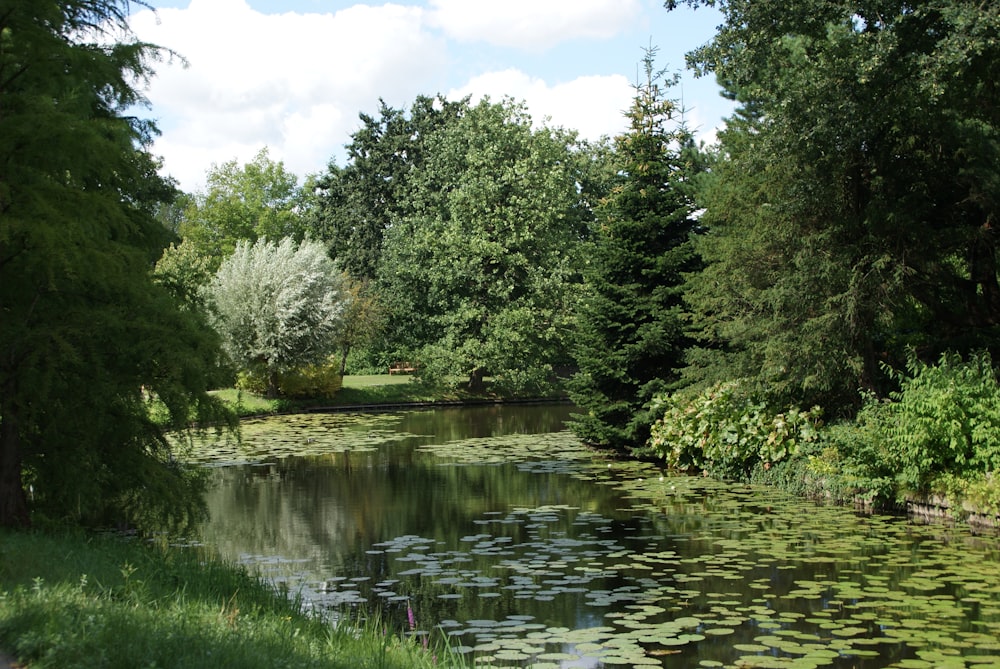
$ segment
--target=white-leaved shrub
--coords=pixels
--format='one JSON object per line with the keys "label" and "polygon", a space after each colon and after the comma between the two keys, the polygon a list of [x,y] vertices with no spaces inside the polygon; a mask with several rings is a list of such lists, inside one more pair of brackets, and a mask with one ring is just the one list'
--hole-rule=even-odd
{"label": "white-leaved shrub", "polygon": [[215,324],[232,359],[241,369],[269,378],[269,392],[277,391],[275,380],[280,373],[323,362],[335,351],[349,297],[343,277],[329,257],[323,244],[309,239],[297,244],[289,237],[277,242],[259,240],[255,243],[239,242],[233,254],[223,262],[207,289]]}

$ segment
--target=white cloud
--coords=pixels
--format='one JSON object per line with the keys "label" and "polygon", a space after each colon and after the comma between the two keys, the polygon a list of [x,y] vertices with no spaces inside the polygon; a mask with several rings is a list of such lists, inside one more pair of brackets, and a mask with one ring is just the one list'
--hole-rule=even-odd
{"label": "white cloud", "polygon": [[[341,161],[351,133],[359,127],[358,112],[377,113],[380,96],[392,107],[408,109],[417,95],[448,91],[447,96],[524,100],[535,121],[575,129],[588,139],[620,133],[628,126],[623,114],[631,102],[638,49],[622,44],[621,36],[646,30],[643,23],[663,9],[659,0],[475,0],[427,0],[427,4],[351,5],[352,0],[307,0],[289,5],[301,10],[265,15],[247,4],[259,0],[188,0],[187,8],[136,12],[130,22],[139,38],[172,49],[188,60],[190,67],[160,62],[147,94],[163,134],[151,149],[165,160],[165,172],[177,178],[185,191],[199,190],[211,165],[233,160],[247,162],[263,147],[298,176],[324,170],[331,157]],[[703,101],[693,127],[702,134],[711,133],[718,99],[711,80],[690,83],[691,99]],[[483,48],[488,44],[514,45],[536,50],[529,54]],[[337,12],[307,13],[301,7],[345,7]],[[612,74],[624,48],[628,49],[622,74]],[[563,45],[542,56],[537,51],[559,43]]]}
{"label": "white cloud", "polygon": [[429,0],[432,8],[429,21],[456,40],[485,42],[494,45],[532,50],[543,50],[565,41],[576,39],[606,39],[616,35],[636,20],[641,12],[640,0],[508,0],[501,2],[494,0]]}
{"label": "white cloud", "polygon": [[596,139],[604,135],[613,136],[627,129],[627,121],[623,116],[634,95],[633,87],[625,77],[620,75],[602,76],[584,76],[565,83],[550,85],[541,79],[529,76],[515,68],[476,76],[464,86],[449,92],[448,98],[458,99],[468,95],[477,100],[488,95],[491,100],[498,101],[506,96],[526,101],[535,123],[540,123],[550,116],[549,125],[578,130],[583,138]]}
{"label": "white cloud", "polygon": [[138,12],[131,23],[139,38],[173,49],[186,59],[190,66],[162,63],[147,93],[164,134],[152,149],[164,157],[168,170],[187,191],[201,186],[208,166],[232,159],[249,160],[262,146],[269,146],[273,158],[286,160],[286,167],[300,174],[321,170],[342,147],[357,124],[358,111],[373,109],[380,95],[392,104],[404,105],[423,92],[424,82],[438,78],[446,63],[446,45],[423,27],[423,11],[420,7],[356,5],[334,13],[265,15],[251,9],[244,0],[192,0],[188,8]]}

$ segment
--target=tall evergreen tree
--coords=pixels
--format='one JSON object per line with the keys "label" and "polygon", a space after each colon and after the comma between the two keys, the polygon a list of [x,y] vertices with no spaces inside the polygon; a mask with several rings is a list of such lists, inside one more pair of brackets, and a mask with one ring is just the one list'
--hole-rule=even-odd
{"label": "tall evergreen tree", "polygon": [[571,396],[582,412],[575,416],[570,428],[585,442],[624,451],[643,446],[653,420],[642,408],[655,394],[667,388],[682,365],[687,340],[682,291],[684,275],[698,267],[689,238],[696,227],[692,180],[699,170],[700,158],[689,132],[679,120],[681,109],[664,94],[671,83],[662,71],[655,71],[655,48],[649,48],[643,60],[645,80],[636,85],[634,100],[627,114],[631,129],[615,139],[620,181],[599,207],[585,295],[580,308],[575,356],[579,370],[570,384]]}
{"label": "tall evergreen tree", "polygon": [[859,388],[882,394],[893,384],[882,372],[883,362],[903,364],[909,347],[926,360],[936,360],[941,351],[1000,347],[1000,285],[998,278],[996,223],[1000,196],[1000,92],[995,76],[1000,62],[1000,6],[976,1],[842,0],[691,0],[688,4],[720,7],[726,19],[715,39],[688,57],[700,71],[717,73],[746,113],[722,135],[722,157],[704,194],[704,223],[711,233],[699,238],[699,251],[709,267],[688,294],[704,330],[705,348],[692,357],[692,374],[701,379],[757,378],[760,391],[779,403],[820,403],[831,413],[850,412],[860,400]]}
{"label": "tall evergreen tree", "polygon": [[147,398],[153,393],[166,403],[174,426],[187,425],[192,407],[203,420],[223,415],[206,392],[219,352],[218,340],[194,310],[181,311],[175,298],[151,280],[150,267],[164,247],[166,231],[155,219],[155,205],[172,197],[173,185],[156,176],[156,163],[144,149],[156,128],[129,115],[142,98],[134,86],[151,75],[148,63],[160,53],[155,46],[119,38],[127,32],[128,0],[6,0],[0,13],[0,429],[0,526],[26,526],[34,509],[61,520],[140,520],[153,511],[179,519],[201,503],[181,469],[172,463],[170,443],[149,416]]}

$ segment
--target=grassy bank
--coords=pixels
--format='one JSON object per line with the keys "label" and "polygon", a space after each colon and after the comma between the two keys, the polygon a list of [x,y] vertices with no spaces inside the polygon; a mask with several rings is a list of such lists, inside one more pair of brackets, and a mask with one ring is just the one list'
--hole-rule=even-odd
{"label": "grassy bank", "polygon": [[446,652],[435,655],[407,639],[383,633],[373,626],[359,632],[347,624],[333,626],[301,614],[291,600],[239,567],[223,563],[198,549],[154,547],[136,541],[82,534],[54,535],[0,531],[0,648],[30,667],[88,668],[177,667],[214,669],[218,667],[264,668],[394,668],[458,666]]}
{"label": "grassy bank", "polygon": [[[443,652],[425,651],[420,645],[398,635],[386,634],[371,622],[361,629],[348,623],[334,626],[302,614],[287,594],[275,591],[266,581],[195,548],[157,547],[135,540],[81,533],[64,534],[0,532],[0,649],[30,667],[122,667],[248,668],[305,667],[381,669],[462,666],[460,659]],[[214,391],[241,416],[332,406],[417,403],[478,399],[461,391],[429,388],[404,375],[346,376],[342,388],[333,400],[301,400],[271,399],[233,389]]]}
{"label": "grassy bank", "polygon": [[323,407],[339,408],[357,406],[431,403],[436,402],[454,402],[498,399],[488,390],[482,394],[471,393],[460,386],[444,387],[434,387],[418,382],[410,375],[367,375],[344,376],[342,387],[333,398],[309,400],[273,399],[233,389],[222,389],[212,392],[236,410],[238,415],[246,416]]}

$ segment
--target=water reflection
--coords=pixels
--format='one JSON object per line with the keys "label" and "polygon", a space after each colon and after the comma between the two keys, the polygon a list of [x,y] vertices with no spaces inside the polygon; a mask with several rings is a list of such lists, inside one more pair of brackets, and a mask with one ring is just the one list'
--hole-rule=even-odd
{"label": "water reflection", "polygon": [[[672,667],[730,666],[881,667],[905,660],[905,666],[1000,666],[1000,606],[993,601],[1000,588],[995,542],[983,539],[974,547],[962,530],[917,527],[897,518],[856,516],[846,509],[807,504],[775,493],[701,479],[664,477],[648,464],[595,461],[561,428],[569,407],[484,407],[475,409],[411,412],[363,419],[332,415],[293,424],[315,436],[287,436],[287,426],[259,424],[246,451],[258,455],[258,463],[218,467],[207,501],[213,518],[203,530],[206,540],[288,586],[320,611],[371,606],[404,628],[409,608],[421,630],[439,630],[484,666],[578,666],[667,664]],[[266,459],[268,434],[280,434],[282,443],[319,443],[329,453]]]}

